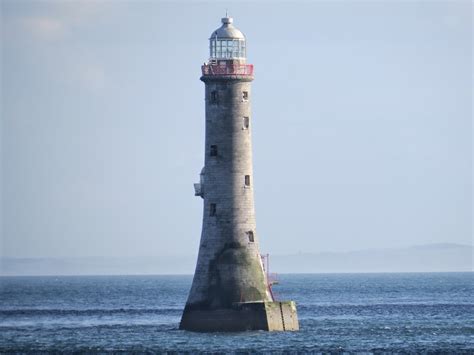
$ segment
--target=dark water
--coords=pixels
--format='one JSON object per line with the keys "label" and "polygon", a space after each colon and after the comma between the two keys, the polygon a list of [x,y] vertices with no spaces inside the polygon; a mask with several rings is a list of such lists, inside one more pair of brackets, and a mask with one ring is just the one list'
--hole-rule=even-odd
{"label": "dark water", "polygon": [[428,352],[474,353],[474,278],[472,273],[450,273],[428,274],[374,274],[280,275],[281,284],[274,288],[280,299],[293,299],[297,302],[301,331],[292,333],[245,332],[239,333],[200,334],[177,330],[191,280],[191,276],[118,276],[76,277],[0,277],[0,352],[13,351],[127,351],[240,352],[282,353],[287,352]]}

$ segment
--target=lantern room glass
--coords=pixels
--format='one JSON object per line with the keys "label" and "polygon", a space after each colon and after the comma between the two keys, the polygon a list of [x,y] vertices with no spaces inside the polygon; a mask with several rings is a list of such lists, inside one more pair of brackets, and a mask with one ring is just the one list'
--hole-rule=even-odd
{"label": "lantern room glass", "polygon": [[246,56],[246,47],[244,39],[228,39],[210,38],[210,58],[215,59],[244,59]]}

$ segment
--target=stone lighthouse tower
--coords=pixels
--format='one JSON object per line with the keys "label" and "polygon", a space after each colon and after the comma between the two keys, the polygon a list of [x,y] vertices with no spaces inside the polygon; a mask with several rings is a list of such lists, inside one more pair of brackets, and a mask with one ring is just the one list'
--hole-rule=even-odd
{"label": "stone lighthouse tower", "polygon": [[205,165],[200,174],[200,183],[195,184],[195,194],[203,198],[203,222],[198,259],[192,285],[179,328],[195,331],[287,330],[298,330],[298,322],[295,303],[291,301],[274,301],[259,252],[259,238],[256,228],[254,205],[251,134],[252,119],[251,112],[251,83],[253,79],[253,65],[246,63],[246,40],[243,34],[233,26],[233,19],[225,16],[222,20],[222,26],[212,33],[210,39],[210,59],[202,68],[202,80],[205,85]]}

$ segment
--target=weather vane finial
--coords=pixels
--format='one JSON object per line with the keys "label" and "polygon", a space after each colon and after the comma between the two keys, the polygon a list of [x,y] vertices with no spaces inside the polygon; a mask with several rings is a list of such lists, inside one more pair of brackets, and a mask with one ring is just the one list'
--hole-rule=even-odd
{"label": "weather vane finial", "polygon": [[226,17],[228,17],[228,9],[226,7]]}

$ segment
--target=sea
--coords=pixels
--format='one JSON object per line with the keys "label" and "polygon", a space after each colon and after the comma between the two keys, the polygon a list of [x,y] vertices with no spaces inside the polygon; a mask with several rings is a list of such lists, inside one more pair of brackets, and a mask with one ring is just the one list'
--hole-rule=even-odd
{"label": "sea", "polygon": [[383,274],[291,274],[279,276],[280,283],[272,288],[278,300],[296,300],[301,330],[296,332],[276,332],[254,331],[231,333],[197,333],[179,330],[179,322],[193,276],[96,276],[0,277],[0,353],[50,353],[54,352],[81,353],[236,353],[281,354],[304,353],[433,353],[474,354],[474,273],[388,273]]}

